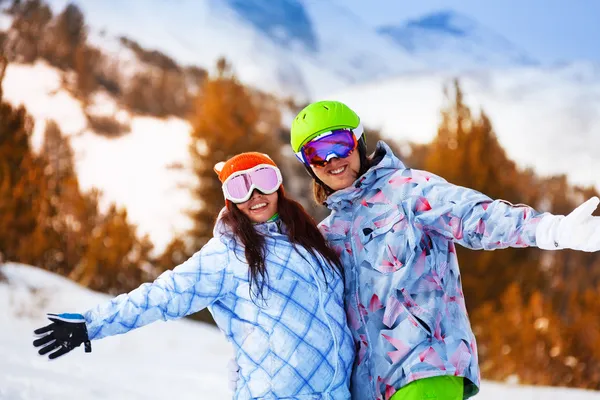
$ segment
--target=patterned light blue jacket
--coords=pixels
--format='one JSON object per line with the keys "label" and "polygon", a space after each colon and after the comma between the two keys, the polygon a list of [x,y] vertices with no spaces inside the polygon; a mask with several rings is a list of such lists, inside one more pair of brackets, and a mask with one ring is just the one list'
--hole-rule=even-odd
{"label": "patterned light blue jacket", "polygon": [[[181,265],[164,273],[153,282],[144,284],[127,294],[123,294],[85,313],[88,332],[91,340],[127,332],[160,319],[167,320],[180,318],[208,307],[219,327],[234,347],[236,360],[240,367],[240,378],[234,399],[348,399],[350,378],[355,351],[344,308],[342,279],[330,269],[322,257],[315,258],[303,248],[294,248],[283,233],[280,220],[257,225],[257,229],[265,235],[267,248],[266,259],[268,281],[264,289],[264,301],[249,292],[249,267],[245,260],[243,248],[220,223],[215,226],[214,236],[202,249]],[[317,263],[323,263],[327,285]]]}
{"label": "patterned light blue jacket", "polygon": [[493,249],[535,245],[535,230],[541,215],[527,206],[515,206],[500,200],[495,201],[477,191],[453,185],[430,173],[407,169],[384,142],[379,142],[375,155],[381,160],[357,180],[354,185],[329,196],[326,204],[333,212],[319,226],[329,242],[340,255],[346,272],[346,300],[350,324],[358,351],[352,379],[352,398],[361,400],[388,399],[400,388],[417,379],[442,375],[465,376],[465,399],[477,393],[480,382],[476,341],[471,329],[463,295],[455,246],[455,242],[470,249]]}

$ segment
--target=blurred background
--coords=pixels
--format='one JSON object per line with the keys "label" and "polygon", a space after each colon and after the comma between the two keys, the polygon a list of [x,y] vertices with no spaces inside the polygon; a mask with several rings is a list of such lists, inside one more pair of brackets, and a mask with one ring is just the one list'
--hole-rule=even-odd
{"label": "blurred background", "polygon": [[[30,314],[20,310],[33,308],[36,322],[53,305],[50,295],[71,286],[46,286],[60,276],[77,285],[110,296],[128,291],[183,262],[210,238],[215,217],[225,202],[212,165],[242,151],[258,150],[270,154],[283,169],[285,187],[319,222],[328,211],[312,201],[309,178],[289,147],[289,124],[297,112],[309,102],[324,99],[341,99],[357,111],[366,127],[368,147],[372,149],[383,138],[408,166],[435,172],[455,184],[471,187],[488,195],[559,214],[566,214],[600,189],[600,24],[600,3],[592,0],[571,2],[533,0],[526,2],[435,1],[407,2],[388,0],[106,0],[100,1],[0,0],[1,95],[0,99],[0,255],[0,291],[6,302],[0,312],[8,325]],[[545,253],[534,248],[476,252],[458,248],[464,292],[478,345],[483,379],[513,384],[600,390],[600,255],[566,251]],[[17,313],[12,290],[18,280],[29,297]],[[53,274],[33,281],[26,264]],[[0,391],[7,398],[25,398],[24,390]],[[191,317],[209,324],[214,322],[207,311]],[[0,354],[17,362],[18,355],[0,347]],[[40,300],[39,290],[46,290],[48,298]],[[28,341],[22,351],[33,352]]]}

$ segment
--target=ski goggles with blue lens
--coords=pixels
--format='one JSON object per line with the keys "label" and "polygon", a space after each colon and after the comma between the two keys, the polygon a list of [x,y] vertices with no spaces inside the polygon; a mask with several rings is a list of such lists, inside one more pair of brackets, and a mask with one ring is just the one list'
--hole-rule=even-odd
{"label": "ski goggles with blue lens", "polygon": [[326,132],[307,143],[296,154],[297,158],[307,166],[323,167],[327,165],[332,158],[347,158],[357,148],[359,140],[363,133],[363,128],[360,124],[356,129],[338,129]]}

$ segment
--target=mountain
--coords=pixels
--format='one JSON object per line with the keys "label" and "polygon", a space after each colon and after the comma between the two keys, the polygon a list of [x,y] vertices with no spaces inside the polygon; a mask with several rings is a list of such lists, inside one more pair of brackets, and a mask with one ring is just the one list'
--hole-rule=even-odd
{"label": "mountain", "polygon": [[301,2],[293,0],[284,0],[273,2],[262,1],[234,0],[225,0],[226,4],[256,29],[263,32],[266,35],[274,42],[284,46],[292,46],[296,43],[309,52],[318,52],[320,44],[310,18]]}
{"label": "mountain", "polygon": [[[389,78],[404,73],[448,69],[455,71],[477,68],[536,64],[534,60],[499,34],[487,29],[468,17],[449,10],[441,11],[401,23],[397,26],[372,27],[345,5],[329,0],[183,0],[174,1],[156,0],[136,1],[106,0],[101,2],[76,0],[92,29],[92,38],[102,47],[107,47],[111,37],[124,35],[135,40],[148,49],[155,48],[185,64],[195,64],[210,69],[221,55],[230,60],[242,81],[268,91],[305,100],[351,85]],[[55,9],[60,11],[67,0],[50,0]]]}
{"label": "mountain", "polygon": [[[109,296],[88,290],[64,278],[35,267],[18,264],[0,264],[0,299],[0,326],[8,328],[0,330],[0,398],[14,400],[36,399],[57,400],[84,399],[94,400],[99,399],[132,400],[169,398],[207,400],[231,398],[231,392],[228,388],[227,363],[233,355],[231,346],[217,328],[198,322],[183,320],[165,322],[159,321],[128,333],[92,342],[92,353],[86,354],[81,347],[54,361],[38,356],[31,343],[33,330],[49,323],[44,314],[50,312],[83,312],[99,303],[109,301]],[[597,398],[597,392],[562,388],[522,386],[510,383],[502,384],[483,380],[479,398],[489,400],[531,400],[535,399],[556,400],[591,400]]]}
{"label": "mountain", "polygon": [[[109,43],[112,37],[124,35],[135,40],[146,48],[157,49],[185,64],[196,64],[205,68],[212,68],[219,57],[224,56],[230,60],[242,81],[265,90],[304,101],[351,85],[389,78],[404,73],[448,69],[456,71],[478,67],[492,67],[536,64],[534,60],[500,35],[487,29],[468,17],[451,11],[441,11],[396,25],[373,28],[347,7],[329,0],[181,0],[174,2],[159,0],[134,1],[108,0],[98,2],[74,1],[81,7],[92,30],[92,38],[100,47],[115,49]],[[66,4],[66,0],[50,0],[53,7],[58,11]]]}
{"label": "mountain", "polygon": [[[124,51],[113,45],[114,37],[123,36],[131,38],[147,48],[159,50],[184,64],[194,64],[211,69],[219,57],[224,56],[231,61],[241,81],[264,90],[304,101],[356,84],[385,79],[402,74],[444,69],[459,72],[467,69],[524,65],[535,65],[536,61],[502,36],[482,26],[473,19],[450,10],[443,10],[393,26],[373,27],[342,3],[330,0],[147,0],[143,2],[130,0],[73,1],[83,10],[91,30],[92,42],[121,56]],[[48,0],[56,11],[63,10],[68,0]]]}
{"label": "mountain", "polygon": [[[132,38],[147,48],[159,50],[185,64],[194,64],[211,69],[219,57],[224,56],[231,62],[241,80],[264,90],[305,100],[320,93],[352,84],[390,76],[403,72],[424,69],[426,65],[381,35],[349,11],[326,0],[303,2],[296,0],[274,0],[269,2],[258,0],[181,0],[174,2],[159,0],[134,1],[107,0],[100,2],[74,1],[84,12],[88,23],[92,29],[91,40],[103,48],[115,48],[107,43],[114,37],[123,35]],[[50,0],[55,11],[61,10],[67,2],[63,0]]]}
{"label": "mountain", "polygon": [[539,64],[536,60],[501,35],[482,26],[476,21],[466,16],[450,10],[442,10],[409,20],[398,25],[386,25],[376,29],[380,34],[389,37],[400,47],[421,60],[425,61],[428,67],[436,69],[455,70],[478,69],[493,67],[522,66]]}

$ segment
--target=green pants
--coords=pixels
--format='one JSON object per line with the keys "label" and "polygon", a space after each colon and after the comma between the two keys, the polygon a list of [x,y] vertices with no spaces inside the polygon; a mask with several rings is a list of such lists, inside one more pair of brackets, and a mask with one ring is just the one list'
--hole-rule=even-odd
{"label": "green pants", "polygon": [[402,388],[393,395],[389,400],[463,400],[463,377],[447,376],[437,376],[435,377],[421,379],[414,381]]}

